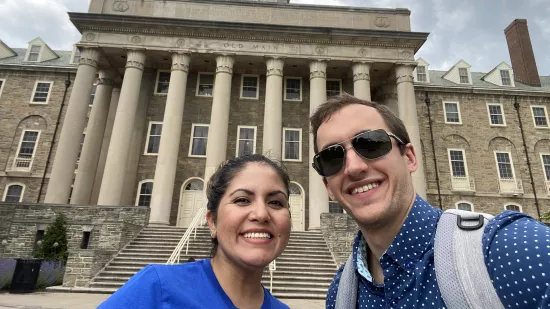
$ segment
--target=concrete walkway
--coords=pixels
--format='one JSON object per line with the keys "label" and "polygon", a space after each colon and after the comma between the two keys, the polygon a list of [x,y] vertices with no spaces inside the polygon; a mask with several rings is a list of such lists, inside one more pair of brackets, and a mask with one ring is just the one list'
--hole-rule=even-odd
{"label": "concrete walkway", "polygon": [[[39,292],[28,294],[11,294],[2,292],[0,295],[0,309],[94,309],[102,302],[110,296],[109,294],[96,294],[74,293],[65,293]],[[292,309],[320,309],[325,308],[325,304],[324,300],[283,299],[280,299]]]}

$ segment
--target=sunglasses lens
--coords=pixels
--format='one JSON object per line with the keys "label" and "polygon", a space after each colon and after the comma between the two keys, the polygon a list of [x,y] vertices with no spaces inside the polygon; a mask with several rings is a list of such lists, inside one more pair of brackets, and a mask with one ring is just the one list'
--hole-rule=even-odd
{"label": "sunglasses lens", "polygon": [[379,158],[389,153],[392,148],[392,144],[390,138],[387,133],[383,130],[376,130],[372,131],[369,131],[359,135],[351,142],[354,148],[360,155],[366,159],[370,160]]}
{"label": "sunglasses lens", "polygon": [[337,173],[342,169],[344,161],[345,155],[345,151],[343,147],[339,145],[335,145],[327,148],[318,153],[314,158],[315,164],[319,173],[325,177],[331,176]]}

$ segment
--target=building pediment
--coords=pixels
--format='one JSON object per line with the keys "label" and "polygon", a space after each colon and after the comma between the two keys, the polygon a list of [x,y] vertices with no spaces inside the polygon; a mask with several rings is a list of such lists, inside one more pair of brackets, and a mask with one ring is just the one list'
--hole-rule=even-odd
{"label": "building pediment", "polygon": [[481,79],[485,81],[495,85],[500,86],[515,87],[514,76],[513,70],[511,66],[504,62],[502,62],[494,68]]}

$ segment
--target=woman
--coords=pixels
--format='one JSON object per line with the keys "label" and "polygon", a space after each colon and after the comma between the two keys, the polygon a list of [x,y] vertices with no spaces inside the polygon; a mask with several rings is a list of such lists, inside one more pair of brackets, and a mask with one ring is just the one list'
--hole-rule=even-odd
{"label": "woman", "polygon": [[178,265],[149,265],[136,274],[122,287],[97,308],[244,308],[248,309],[289,308],[275,298],[260,284],[264,268],[281,254],[288,243],[291,226],[288,202],[289,192],[289,177],[281,167],[261,154],[232,159],[220,167],[211,177],[207,187],[208,210],[206,215],[213,243],[212,258]]}

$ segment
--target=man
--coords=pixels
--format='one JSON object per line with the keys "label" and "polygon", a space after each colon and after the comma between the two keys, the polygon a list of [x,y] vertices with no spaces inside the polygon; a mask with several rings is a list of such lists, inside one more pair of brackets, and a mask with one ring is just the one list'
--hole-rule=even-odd
{"label": "man", "polygon": [[[442,298],[434,267],[434,235],[442,211],[433,207],[414,192],[411,175],[418,168],[417,151],[411,143],[405,125],[385,106],[360,100],[348,95],[343,95],[321,105],[311,118],[311,123],[315,150],[314,167],[321,176],[331,199],[338,201],[359,226],[359,231],[353,245],[352,255],[359,286],[356,308],[442,308],[446,306]],[[497,294],[505,308],[550,308],[550,229],[524,214],[507,211],[495,217],[485,228],[483,236],[483,251],[488,272]],[[343,265],[335,276],[327,294],[326,307],[333,309],[343,269]]]}

